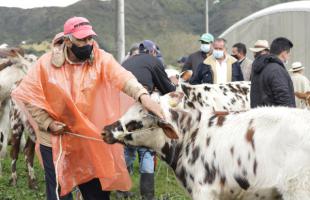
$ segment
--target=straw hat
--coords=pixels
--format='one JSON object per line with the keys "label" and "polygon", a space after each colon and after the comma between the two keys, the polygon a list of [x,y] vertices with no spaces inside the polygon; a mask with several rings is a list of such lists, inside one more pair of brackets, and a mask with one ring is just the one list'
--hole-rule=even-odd
{"label": "straw hat", "polygon": [[305,68],[303,67],[301,62],[295,62],[293,63],[292,64],[291,69],[289,69],[290,72],[294,72],[299,71]]}
{"label": "straw hat", "polygon": [[258,52],[262,51],[266,49],[269,50],[269,44],[267,40],[257,40],[255,43],[253,48],[248,48],[253,52]]}

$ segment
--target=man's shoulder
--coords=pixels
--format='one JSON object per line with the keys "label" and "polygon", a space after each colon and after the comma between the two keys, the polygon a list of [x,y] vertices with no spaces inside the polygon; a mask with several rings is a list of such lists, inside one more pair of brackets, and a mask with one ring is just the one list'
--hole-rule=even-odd
{"label": "man's shoulder", "polygon": [[202,52],[200,51],[195,51],[197,52],[193,52],[193,53],[189,55],[189,58],[197,57],[198,56],[202,56]]}
{"label": "man's shoulder", "polygon": [[40,56],[36,62],[37,63],[51,62],[52,58],[52,52],[50,51],[48,52],[47,52]]}
{"label": "man's shoulder", "polygon": [[98,57],[101,57],[106,59],[109,58],[113,57],[113,55],[111,53],[107,52],[106,51],[102,49],[98,49],[97,51],[99,52],[96,54],[95,55],[95,60],[97,56]]}
{"label": "man's shoulder", "polygon": [[284,71],[288,72],[287,71],[283,66],[278,63],[274,62],[270,63],[268,63],[265,68],[266,68],[265,71]]}
{"label": "man's shoulder", "polygon": [[246,65],[252,65],[253,61],[254,60],[252,60],[247,57],[246,57],[244,61],[242,62]]}

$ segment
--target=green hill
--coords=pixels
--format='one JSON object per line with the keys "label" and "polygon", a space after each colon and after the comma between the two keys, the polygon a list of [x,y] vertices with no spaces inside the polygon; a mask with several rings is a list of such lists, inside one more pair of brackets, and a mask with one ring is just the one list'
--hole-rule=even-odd
{"label": "green hill", "polygon": [[[169,63],[173,63],[179,56],[193,52],[199,47],[197,40],[200,34],[204,32],[204,0],[127,0],[125,3],[126,25],[126,47],[128,47],[134,42],[140,41],[144,39],[151,39],[158,43],[164,55],[165,60]],[[102,48],[103,48],[115,54],[115,9],[114,0],[110,2],[104,2],[96,0],[83,0],[65,8],[55,7],[28,9],[10,8],[0,7],[0,43],[7,43],[10,45],[15,45],[23,41],[30,43],[37,43],[45,40],[50,41],[55,34],[61,31],[64,21],[71,16],[84,16],[89,19],[98,35],[98,40]],[[222,0],[218,3],[213,4],[213,0],[210,0],[209,6],[210,32],[217,36],[235,22],[243,18],[256,11],[271,5],[288,1],[286,0]]]}

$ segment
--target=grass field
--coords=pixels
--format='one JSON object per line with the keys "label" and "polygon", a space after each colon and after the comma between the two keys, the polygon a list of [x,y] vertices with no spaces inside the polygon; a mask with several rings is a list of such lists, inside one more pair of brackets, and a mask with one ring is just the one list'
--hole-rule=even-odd
{"label": "grass field", "polygon": [[[7,158],[2,162],[3,166],[3,175],[0,179],[0,200],[45,200],[44,174],[36,158],[35,161],[35,170],[38,181],[39,189],[37,190],[32,190],[28,189],[27,175],[26,166],[22,155],[21,154],[17,164],[18,182],[17,187],[13,187],[9,185],[10,171],[10,160],[11,159]],[[156,197],[160,200],[191,200],[187,196],[182,188],[178,184],[172,171],[167,167],[165,163],[159,161],[157,167],[155,174],[155,183]],[[139,181],[138,164],[136,161],[134,170],[133,181],[133,186],[132,190],[136,195],[129,200],[139,200],[139,187],[138,183]],[[114,193],[111,194],[111,200],[120,200],[116,198]]]}

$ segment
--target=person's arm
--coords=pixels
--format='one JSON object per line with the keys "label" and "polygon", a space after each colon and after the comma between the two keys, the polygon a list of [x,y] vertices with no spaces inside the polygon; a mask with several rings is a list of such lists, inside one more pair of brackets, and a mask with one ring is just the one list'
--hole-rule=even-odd
{"label": "person's arm", "polygon": [[25,106],[27,110],[37,124],[39,129],[42,131],[54,134],[63,134],[66,126],[64,123],[57,121],[50,117],[50,115],[43,109],[37,107],[30,104],[25,104]]}
{"label": "person's arm", "polygon": [[294,96],[292,96],[292,93],[289,88],[289,82],[287,79],[287,77],[283,70],[273,69],[273,70],[266,72],[265,75],[267,78],[267,80],[271,89],[275,104],[278,105],[286,106],[291,107],[295,107],[292,103],[292,99],[294,99]]}
{"label": "person's arm", "polygon": [[151,71],[154,84],[155,87],[163,94],[165,94],[176,90],[176,87],[171,81],[168,77],[167,73],[165,71],[163,66],[159,66],[163,64],[159,63],[158,63],[156,67],[155,65]]}
{"label": "person's arm", "polygon": [[183,65],[182,72],[186,71],[187,70],[192,70],[192,56],[190,55],[186,60],[185,64]]}
{"label": "person's arm", "polygon": [[39,129],[42,131],[48,132],[49,125],[54,121],[46,111],[42,109],[37,107],[30,104],[25,104],[25,106],[27,110],[37,124]]}
{"label": "person's arm", "polygon": [[111,83],[122,91],[136,100],[140,101],[144,107],[155,114],[160,118],[164,118],[163,112],[159,104],[152,100],[149,95],[147,91],[137,80],[133,75],[132,73],[128,71],[124,68],[116,61],[112,55],[109,56],[105,56],[105,58],[110,60],[103,61],[104,68],[102,76],[107,78]]}

